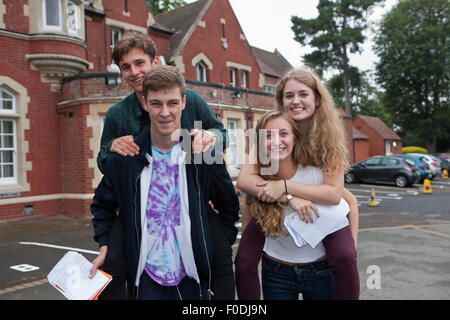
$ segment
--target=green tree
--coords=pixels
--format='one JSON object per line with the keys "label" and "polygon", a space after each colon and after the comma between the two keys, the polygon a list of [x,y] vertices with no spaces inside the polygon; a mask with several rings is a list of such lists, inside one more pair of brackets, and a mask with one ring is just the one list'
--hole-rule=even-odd
{"label": "green tree", "polygon": [[292,29],[295,35],[294,39],[303,45],[308,45],[316,49],[313,52],[304,56],[304,62],[316,68],[324,70],[334,69],[342,71],[343,75],[345,99],[345,111],[350,115],[352,115],[350,93],[350,74],[349,53],[361,52],[361,45],[365,39],[363,32],[367,27],[366,13],[368,13],[368,8],[383,0],[319,0],[317,8],[319,12],[318,17],[313,19],[305,19],[295,16],[291,17]]}
{"label": "green tree", "polygon": [[374,49],[380,59],[376,66],[377,82],[385,89],[384,104],[392,114],[394,123],[401,128],[401,135],[408,138],[410,143],[419,144],[426,147],[430,152],[435,152],[438,139],[450,139],[450,107],[449,103],[450,85],[450,25],[448,20],[450,16],[450,2],[446,0],[402,0],[382,20],[375,41]]}
{"label": "green tree", "polygon": [[155,15],[178,8],[187,4],[185,1],[181,0],[147,0],[148,4],[149,4],[153,14]]}
{"label": "green tree", "polygon": [[[357,67],[350,67],[350,79],[349,88],[351,99],[352,110],[354,115],[360,114],[370,116],[378,117],[392,129],[393,125],[392,117],[386,107],[382,104],[383,92],[381,92],[370,82],[370,71],[365,71],[361,72]],[[327,86],[330,90],[333,97],[338,107],[343,107],[345,104],[345,98],[343,74],[337,74],[327,81]]]}

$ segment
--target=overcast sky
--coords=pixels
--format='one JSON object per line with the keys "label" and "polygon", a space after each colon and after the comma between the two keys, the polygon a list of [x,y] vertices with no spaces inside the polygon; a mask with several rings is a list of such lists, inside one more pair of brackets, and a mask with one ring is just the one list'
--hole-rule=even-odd
{"label": "overcast sky", "polygon": [[[308,19],[317,17],[318,13],[316,8],[319,0],[229,0],[236,16],[250,45],[272,52],[276,49],[295,67],[302,65],[302,56],[311,51],[311,49],[302,47],[299,43],[294,40],[294,34],[291,28],[291,22],[290,20],[293,15]],[[352,55],[350,63],[356,66],[362,70],[374,70],[374,63],[377,59],[371,49],[373,43],[369,41],[372,35],[369,35],[369,39],[364,44],[364,50],[362,54]],[[399,0],[386,0],[384,5],[378,5],[372,9],[369,20],[373,23],[380,20],[381,16],[392,8]],[[184,0],[189,3],[196,1],[194,0]]]}

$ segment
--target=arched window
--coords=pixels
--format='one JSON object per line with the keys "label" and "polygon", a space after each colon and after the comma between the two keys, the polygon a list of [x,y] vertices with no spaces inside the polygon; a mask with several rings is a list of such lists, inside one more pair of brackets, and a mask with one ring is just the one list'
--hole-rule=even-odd
{"label": "arched window", "polygon": [[207,68],[203,61],[201,61],[196,64],[196,78],[198,81],[207,82]]}
{"label": "arched window", "polygon": [[29,149],[29,143],[25,136],[25,131],[30,129],[30,121],[27,117],[28,110],[28,106],[30,99],[27,93],[27,89],[17,82],[8,77],[0,76],[0,194],[8,194],[20,192],[30,191],[30,186],[27,176],[27,172],[32,170],[32,162],[26,160]]}

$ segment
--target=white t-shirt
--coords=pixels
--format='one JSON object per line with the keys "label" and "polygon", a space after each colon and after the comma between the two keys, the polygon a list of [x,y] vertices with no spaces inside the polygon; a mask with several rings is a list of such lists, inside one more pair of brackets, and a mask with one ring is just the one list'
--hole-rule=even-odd
{"label": "white t-shirt", "polygon": [[[310,245],[306,244],[299,248],[295,243],[293,239],[289,234],[285,235],[280,234],[279,236],[275,237],[266,236],[265,243],[263,250],[265,252],[270,256],[280,260],[292,263],[309,263],[317,260],[326,254],[322,242],[318,243],[314,249]],[[312,166],[303,167],[299,166],[297,171],[293,178],[289,179],[292,181],[307,184],[323,184],[323,174],[322,170],[316,167]],[[282,211],[285,216],[292,212],[292,210],[286,208]]]}

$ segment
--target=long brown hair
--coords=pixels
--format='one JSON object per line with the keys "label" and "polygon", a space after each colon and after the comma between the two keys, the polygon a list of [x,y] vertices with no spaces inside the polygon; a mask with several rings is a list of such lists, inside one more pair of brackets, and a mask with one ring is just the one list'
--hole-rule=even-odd
{"label": "long brown hair", "polygon": [[[261,229],[265,234],[270,236],[275,237],[281,234],[286,234],[283,228],[283,207],[279,202],[269,203],[262,202],[250,195],[247,195],[246,203],[249,207],[250,214],[255,218]],[[302,145],[298,142],[301,134],[295,121],[287,114],[279,110],[275,110],[266,113],[258,122],[256,128],[256,149],[266,147],[261,142],[260,132],[267,127],[268,122],[281,117],[288,121],[294,136],[294,146],[292,152],[292,156],[295,163],[300,163],[300,160],[303,153],[301,149]],[[261,158],[258,156],[256,158],[256,167],[259,173],[262,168],[268,166],[261,163]],[[280,180],[274,175],[264,175],[263,177],[267,180]],[[256,155],[260,154],[257,149]]]}
{"label": "long brown hair", "polygon": [[304,66],[292,70],[285,74],[279,81],[277,87],[275,96],[277,107],[280,111],[284,111],[283,98],[284,89],[287,82],[291,79],[293,79],[304,84],[313,90],[317,104],[315,112],[311,119],[307,132],[302,132],[303,138],[299,140],[303,145],[303,149],[305,153],[302,159],[302,165],[312,165],[332,173],[340,172],[344,172],[348,166],[347,150],[345,132],[342,121],[337,110],[333,99],[327,88],[322,82],[319,76],[309,67]]}

